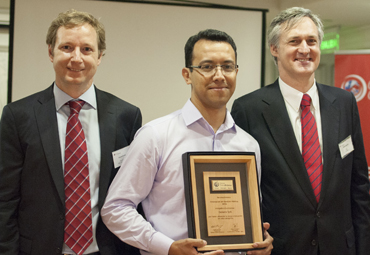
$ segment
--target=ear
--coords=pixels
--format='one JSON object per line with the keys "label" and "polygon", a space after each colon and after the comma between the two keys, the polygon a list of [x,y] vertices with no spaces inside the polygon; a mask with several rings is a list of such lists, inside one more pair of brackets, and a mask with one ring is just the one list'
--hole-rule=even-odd
{"label": "ear", "polygon": [[52,49],[51,45],[48,45],[48,53],[50,61],[53,62],[53,57],[54,59]]}
{"label": "ear", "polygon": [[103,53],[102,51],[99,55],[98,59],[97,66],[99,66],[101,62],[103,54]]}
{"label": "ear", "polygon": [[275,57],[278,57],[278,47],[275,45],[270,45],[270,50],[271,54]]}
{"label": "ear", "polygon": [[182,70],[182,75],[185,81],[188,85],[192,84],[191,77],[190,78],[191,74],[190,70],[189,68],[185,68],[185,66]]}

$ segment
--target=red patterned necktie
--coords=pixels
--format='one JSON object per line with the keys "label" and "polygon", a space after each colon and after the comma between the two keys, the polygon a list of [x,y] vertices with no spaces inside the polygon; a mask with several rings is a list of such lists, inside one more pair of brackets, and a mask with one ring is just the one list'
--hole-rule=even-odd
{"label": "red patterned necktie", "polygon": [[321,189],[322,177],[322,158],[320,144],[318,137],[318,133],[315,119],[313,115],[310,110],[311,99],[308,94],[304,94],[301,103],[301,107],[302,111],[301,115],[302,135],[302,154],[306,168],[313,190],[316,197],[317,202],[319,202]]}
{"label": "red patterned necktie", "polygon": [[68,102],[70,109],[70,115],[67,123],[65,149],[65,167],[64,171],[65,191],[65,200],[66,210],[65,227],[64,242],[78,255],[82,254],[89,246],[92,242],[92,218],[90,194],[90,187],[87,149],[85,137],[82,127],[78,117],[80,111],[85,102],[81,100],[77,101],[72,101]]}

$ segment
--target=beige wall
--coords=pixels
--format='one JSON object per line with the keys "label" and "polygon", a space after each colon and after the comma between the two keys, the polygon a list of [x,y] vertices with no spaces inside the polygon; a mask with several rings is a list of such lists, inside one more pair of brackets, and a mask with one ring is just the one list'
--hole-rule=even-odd
{"label": "beige wall", "polygon": [[[13,68],[13,82],[12,99],[16,100],[46,88],[52,83],[55,75],[47,53],[47,47],[45,43],[45,34],[50,23],[59,13],[71,8],[87,11],[100,18],[106,29],[107,50],[94,78],[94,82],[98,88],[109,92],[139,107],[142,111],[144,123],[182,108],[190,96],[192,87],[186,84],[181,74],[181,70],[184,66],[184,46],[188,38],[203,29],[210,28],[218,29],[226,32],[235,39],[238,49],[238,65],[240,66],[237,78],[238,84],[235,92],[228,106],[230,109],[234,99],[252,91],[260,87],[261,65],[262,12],[258,11],[219,9],[163,5],[73,0],[56,1],[34,0],[17,0],[16,5]],[[219,17],[232,17],[221,22]]]}
{"label": "beige wall", "polygon": [[[201,0],[204,2],[220,4],[225,4],[236,6],[251,8],[261,8],[268,9],[267,18],[267,26],[268,26],[272,18],[279,12],[281,8],[286,8],[290,6],[297,5],[312,9],[314,12],[319,14],[324,21],[325,25],[329,24],[327,29],[331,30],[330,24],[330,20],[328,24],[328,17],[327,10],[321,10],[318,6],[322,1],[305,1],[301,0],[297,1],[295,0],[290,2],[286,0],[261,0],[257,1],[253,0]],[[338,28],[338,32],[340,35],[340,50],[370,49],[370,25],[355,26],[342,26]],[[330,85],[334,85],[334,54],[323,54],[321,57],[321,63],[316,73],[316,78],[318,82]],[[276,67],[269,52],[268,46],[266,43],[265,82],[266,85],[272,83],[278,76],[278,72]],[[1,8],[7,8],[8,0],[0,0]],[[3,88],[0,92],[0,97],[5,98],[5,93]],[[338,3],[334,8],[338,8],[339,2],[334,1],[332,5]],[[243,70],[242,72],[248,73],[251,70]],[[250,35],[250,40],[253,40],[253,34]],[[52,72],[51,68],[47,70],[47,72]],[[325,2],[330,2],[330,0],[325,0]],[[184,90],[184,94],[189,91]],[[2,110],[2,107],[0,107],[0,114]],[[239,86],[243,86],[243,84],[238,84]],[[336,12],[340,10],[335,9]],[[126,99],[129,99],[125,96]]]}

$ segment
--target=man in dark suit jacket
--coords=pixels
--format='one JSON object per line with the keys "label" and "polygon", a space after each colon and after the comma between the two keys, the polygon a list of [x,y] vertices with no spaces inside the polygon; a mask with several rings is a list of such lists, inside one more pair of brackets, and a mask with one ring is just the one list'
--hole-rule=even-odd
{"label": "man in dark suit jacket", "polygon": [[[352,94],[340,89],[316,83],[314,73],[320,62],[320,46],[323,36],[322,24],[318,17],[305,8],[290,8],[279,14],[271,23],[269,34],[270,51],[277,63],[280,77],[275,83],[237,99],[234,103],[232,113],[236,123],[255,138],[260,143],[262,176],[261,180],[263,219],[271,224],[269,232],[274,238],[274,248],[271,254],[290,255],[366,255],[370,254],[370,205],[368,173],[356,100]],[[311,111],[316,120],[319,142],[318,146],[322,153],[317,160],[322,160],[321,183],[321,192],[312,185],[301,153],[302,147],[301,116],[300,103],[305,93],[312,98]],[[314,190],[318,192],[315,196]]]}
{"label": "man in dark suit jacket", "polygon": [[[52,23],[47,34],[47,43],[49,47],[49,57],[55,69],[55,83],[45,90],[5,106],[0,125],[0,254],[5,255],[28,254],[40,255],[47,254],[99,254],[104,255],[137,254],[138,250],[122,242],[106,228],[101,219],[100,210],[103,205],[108,188],[118,169],[114,164],[112,153],[129,145],[141,124],[141,112],[138,108],[110,94],[97,89],[92,81],[105,49],[105,33],[101,23],[90,14],[72,10],[60,14]],[[67,102],[82,98],[85,102],[78,116],[86,138],[89,172],[89,185],[91,196],[91,208],[93,241],[86,249],[76,252],[65,243],[65,215],[66,211],[65,200],[64,163],[65,133],[70,110]]]}

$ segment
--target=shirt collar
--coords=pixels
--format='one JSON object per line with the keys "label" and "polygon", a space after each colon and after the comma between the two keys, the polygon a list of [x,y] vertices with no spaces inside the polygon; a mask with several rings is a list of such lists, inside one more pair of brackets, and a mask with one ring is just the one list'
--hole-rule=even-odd
{"label": "shirt collar", "polygon": [[[299,112],[300,108],[300,106],[304,93],[301,92],[292,87],[287,84],[279,77],[279,86],[284,99],[286,103],[290,105],[296,112]],[[308,94],[311,98],[311,102],[312,100],[311,107],[312,105],[314,109],[319,109],[319,101],[318,92],[316,84],[316,83],[315,79],[312,87],[304,94]]]}
{"label": "shirt collar", "polygon": [[[186,103],[182,109],[182,113],[186,126],[188,126],[202,119],[209,125],[202,115],[199,111],[191,101],[190,98]],[[225,121],[224,122],[220,127],[216,133],[220,133],[230,129],[234,130],[236,133],[235,123],[229,111],[227,109]]]}
{"label": "shirt collar", "polygon": [[[56,109],[58,112],[60,108],[68,102],[72,100],[76,100],[60,89],[54,82],[53,91],[55,99],[55,103]],[[97,106],[95,88],[94,84],[92,84],[88,90],[78,98],[84,101],[90,105],[90,106],[96,110]]]}
{"label": "shirt collar", "polygon": [[224,122],[220,127],[218,131],[218,132],[222,132],[231,129],[229,130],[234,130],[232,131],[236,132],[235,123],[229,111],[227,109],[226,113],[226,117]]}
{"label": "shirt collar", "polygon": [[204,118],[203,117],[199,111],[194,105],[189,98],[188,100],[182,109],[182,113],[186,126],[188,126],[192,124],[200,119]]}

